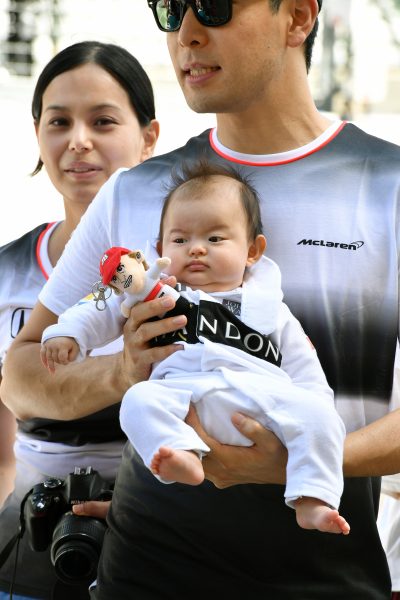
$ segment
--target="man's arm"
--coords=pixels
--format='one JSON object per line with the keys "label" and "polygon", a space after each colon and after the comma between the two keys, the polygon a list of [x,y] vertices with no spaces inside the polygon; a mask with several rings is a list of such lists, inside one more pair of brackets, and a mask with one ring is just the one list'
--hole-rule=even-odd
{"label": "man's arm", "polygon": [[203,459],[203,467],[207,479],[213,482],[215,486],[222,489],[234,485],[247,483],[260,484],[284,484],[286,479],[287,449],[271,431],[266,429],[255,420],[240,413],[235,413],[232,418],[232,422],[239,431],[254,443],[252,447],[233,446],[220,443],[208,435],[202,427],[194,407],[191,406],[186,420],[212,450]]}
{"label": "man's arm", "polygon": [[400,409],[397,409],[368,425],[358,430],[347,435],[345,442],[344,453],[344,476],[349,477],[376,476],[390,475],[400,472]]}
{"label": "man's arm", "polygon": [[[206,478],[213,482],[219,489],[238,484],[249,483],[274,484],[284,484],[286,479],[287,450],[273,433],[265,428],[252,418],[236,413],[231,420],[237,429],[255,444],[250,447],[238,447],[221,444],[206,434],[202,427],[192,407],[187,420],[212,450],[203,461]],[[345,477],[383,476],[400,472],[400,443],[399,439],[400,423],[400,408],[369,425],[346,436],[344,448],[344,463],[343,468]]]}
{"label": "man's arm", "polygon": [[43,330],[57,321],[57,317],[40,303],[36,305],[27,323],[8,350],[3,369],[3,379],[0,392],[2,400],[14,413],[21,420],[38,417],[51,419],[70,420],[88,415],[119,402],[128,388],[133,384],[148,378],[152,364],[165,358],[181,348],[177,345],[150,348],[149,339],[178,329],[185,325],[186,321],[185,317],[176,317],[147,322],[151,317],[160,316],[173,307],[175,303],[171,297],[166,296],[161,298],[135,306],[124,327],[124,351],[108,356],[89,357],[84,362],[57,367],[55,374],[50,374],[42,365],[40,359],[40,343]]}

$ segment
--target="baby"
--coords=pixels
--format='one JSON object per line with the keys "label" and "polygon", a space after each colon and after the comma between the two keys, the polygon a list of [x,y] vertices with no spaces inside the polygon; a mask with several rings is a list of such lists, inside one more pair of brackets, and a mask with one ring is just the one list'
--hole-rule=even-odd
{"label": "baby", "polygon": [[[182,344],[183,350],[154,365],[150,379],[128,388],[122,402],[120,416],[121,426],[145,463],[160,481],[200,485],[204,478],[202,459],[210,449],[185,420],[191,402],[195,404],[203,425],[209,434],[226,444],[252,445],[233,425],[229,418],[236,410],[250,415],[272,430],[288,448],[286,503],[295,509],[297,521],[300,527],[328,532],[348,534],[351,528],[338,511],[343,484],[342,465],[345,428],[334,407],[333,396],[313,347],[300,325],[283,302],[278,265],[263,255],[267,243],[262,228],[258,197],[250,183],[234,170],[208,165],[204,161],[192,167],[183,167],[183,175],[176,178],[164,204],[157,247],[159,255],[165,254],[171,261],[168,266],[164,259],[158,259],[158,266],[179,280],[178,314],[187,314],[186,328],[154,342],[162,344],[176,342]],[[47,329],[43,334],[42,361],[50,368],[85,356],[88,350],[104,343],[104,337],[119,336],[125,317],[114,307],[121,302],[114,297],[107,303],[106,318],[95,309],[93,302],[74,306],[61,316],[58,324]],[[121,248],[116,251],[115,264],[105,273],[103,255],[103,284],[110,284],[119,292],[128,291],[135,281],[130,260],[137,260],[128,249]],[[144,301],[171,290],[161,284],[157,291],[140,299]]]}

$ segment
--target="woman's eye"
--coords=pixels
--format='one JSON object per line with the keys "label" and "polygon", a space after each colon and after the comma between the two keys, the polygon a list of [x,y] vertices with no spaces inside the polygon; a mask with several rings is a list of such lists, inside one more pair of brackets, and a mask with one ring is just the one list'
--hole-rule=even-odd
{"label": "woman's eye", "polygon": [[68,124],[68,120],[65,118],[54,118],[48,123],[51,125],[58,127],[63,126],[67,126]]}
{"label": "woman's eye", "polygon": [[111,279],[111,280],[113,283],[117,283],[117,281],[118,281],[116,276],[113,276]]}
{"label": "woman's eye", "polygon": [[123,272],[124,268],[122,265],[118,265],[118,268],[117,266],[116,271],[120,273]]}
{"label": "woman's eye", "polygon": [[95,126],[101,126],[114,125],[115,123],[115,121],[109,117],[100,117],[102,118],[98,118],[95,122]]}

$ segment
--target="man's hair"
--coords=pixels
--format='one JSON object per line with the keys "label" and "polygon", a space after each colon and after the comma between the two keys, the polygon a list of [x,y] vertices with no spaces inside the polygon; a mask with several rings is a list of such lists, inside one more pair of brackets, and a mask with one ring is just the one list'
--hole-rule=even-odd
{"label": "man's hair", "polygon": [[[319,20],[318,17],[312,30],[308,36],[305,43],[305,57],[307,73],[310,69],[312,60],[312,54],[315,41],[318,32],[319,24]],[[278,12],[279,9],[282,2],[282,0],[269,0],[271,8],[274,13]]]}
{"label": "man's hair", "polygon": [[[159,240],[162,241],[164,220],[169,206],[176,192],[184,185],[188,184],[188,190],[198,190],[202,188],[216,176],[222,176],[235,180],[238,184],[241,202],[246,216],[248,235],[249,240],[253,241],[259,235],[263,233],[262,219],[261,217],[259,196],[248,177],[240,173],[238,169],[229,166],[225,166],[211,163],[203,158],[194,163],[184,163],[180,166],[180,170],[174,169],[171,174],[171,182],[167,189],[167,194],[164,200],[160,221]],[[190,199],[190,192],[188,195]]]}

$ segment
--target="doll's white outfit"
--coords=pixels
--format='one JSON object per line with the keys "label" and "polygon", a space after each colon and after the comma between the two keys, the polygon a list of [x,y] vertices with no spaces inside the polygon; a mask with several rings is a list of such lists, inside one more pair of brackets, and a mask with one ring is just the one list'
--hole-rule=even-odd
{"label": "doll's white outfit", "polygon": [[[121,426],[147,466],[160,446],[199,451],[200,456],[210,450],[190,426],[184,422],[190,402],[194,402],[205,431],[225,444],[252,445],[233,426],[230,419],[233,412],[240,411],[255,418],[276,434],[288,449],[287,483],[285,493],[286,502],[290,505],[301,496],[317,497],[333,507],[338,508],[343,485],[342,466],[345,428],[334,406],[333,397],[314,349],[299,323],[282,301],[280,269],[272,260],[263,257],[258,263],[246,271],[243,286],[232,291],[207,294],[187,288],[181,291],[182,296],[199,307],[196,319],[196,330],[200,343],[185,343],[185,330],[177,341],[183,344],[184,350],[176,353],[154,366],[150,380],[131,386],[122,400],[120,415]],[[89,349],[101,344],[120,333],[121,317],[114,300],[108,303],[106,314],[97,312],[92,302],[73,307],[60,316],[59,323],[46,329],[41,342],[57,336],[73,336],[80,345],[81,359]],[[228,311],[212,313],[216,302],[239,311],[243,329]]]}

